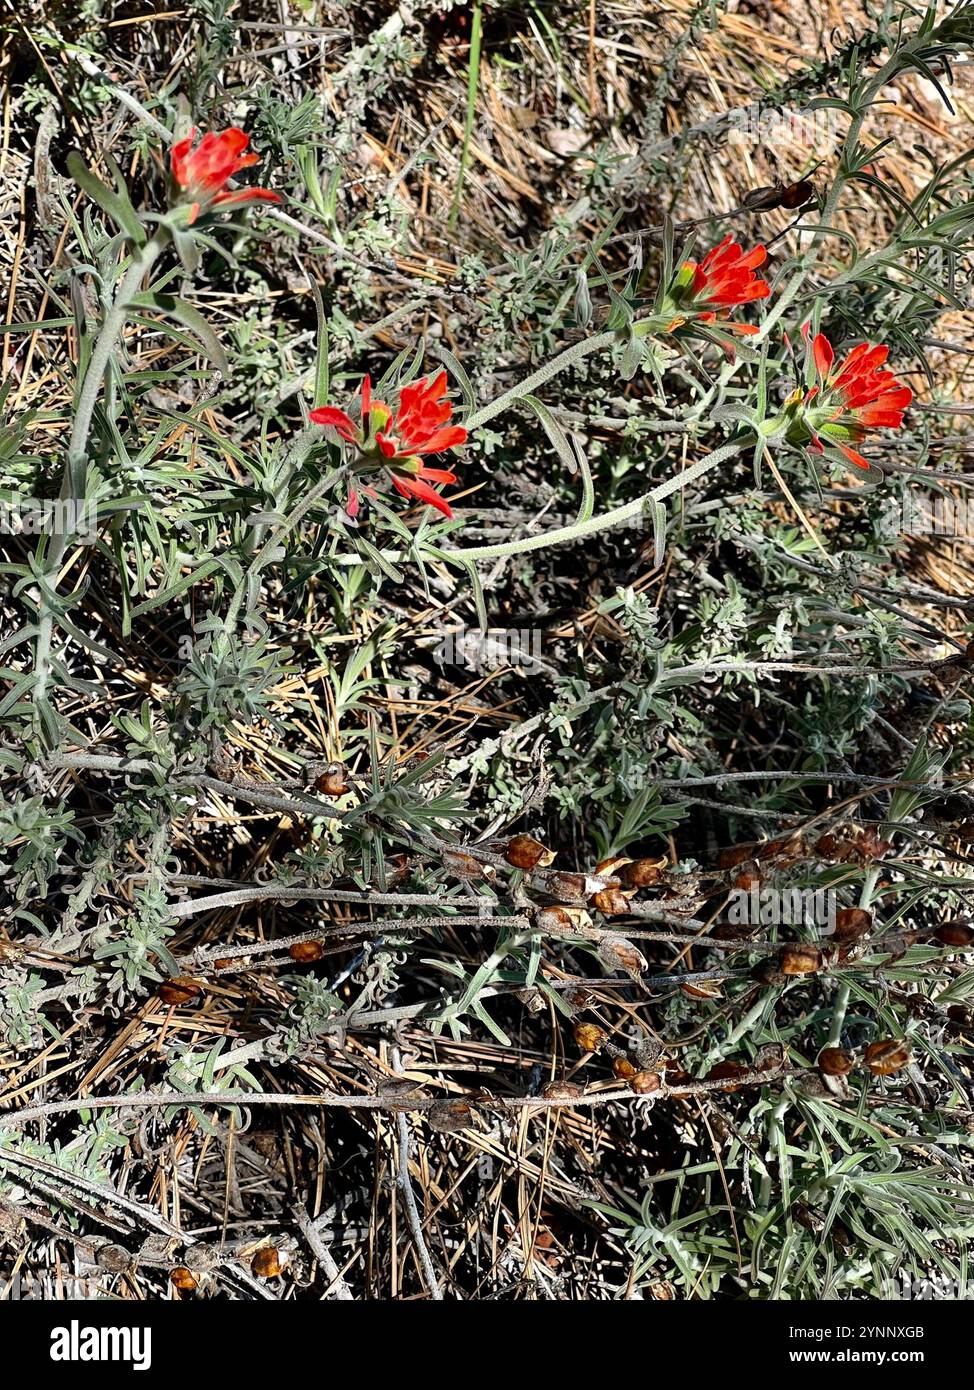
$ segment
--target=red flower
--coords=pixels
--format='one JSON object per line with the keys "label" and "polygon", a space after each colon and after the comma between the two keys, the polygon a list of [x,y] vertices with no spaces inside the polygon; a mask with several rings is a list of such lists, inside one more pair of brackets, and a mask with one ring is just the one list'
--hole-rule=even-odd
{"label": "red flower", "polygon": [[[343,440],[354,445],[360,456],[360,467],[365,470],[380,469],[386,471],[400,494],[431,505],[448,518],[453,517],[449,505],[429,483],[445,485],[457,481],[453,472],[426,466],[423,456],[441,453],[464,443],[468,436],[463,426],[449,424],[453,407],[446,395],[447,375],[444,369],[432,379],[425,377],[401,388],[395,413],[385,402],[372,399],[370,376],[362,379],[360,423],[356,423],[346,411],[330,406],[313,410],[309,415],[313,422],[334,428]],[[347,512],[354,517],[358,509],[358,494],[354,487],[349,492]],[[375,489],[367,487],[362,491],[375,497]]]}
{"label": "red flower", "polygon": [[[838,367],[834,367],[834,350],[824,334],[818,333],[810,344],[817,383],[805,396],[805,421],[819,450],[823,447],[819,436],[823,436],[856,466],[867,470],[870,464],[849,444],[861,444],[870,430],[901,427],[904,412],[912,399],[912,391],[884,367],[889,351],[886,346],[862,342],[852,349]],[[803,332],[808,340],[808,325]]]}
{"label": "red flower", "polygon": [[[771,291],[768,283],[753,274],[766,261],[766,248],[761,244],[745,255],[742,247],[728,235],[699,262],[689,261],[684,263],[674,285],[673,298],[682,313],[704,322],[713,322],[719,317],[724,318],[733,307],[769,297]],[[726,324],[727,329],[746,334],[757,333],[757,326],[747,324]]]}
{"label": "red flower", "polygon": [[281,196],[273,191],[257,187],[248,187],[230,191],[226,188],[228,180],[241,170],[259,162],[256,152],[244,153],[250,139],[242,129],[232,127],[219,133],[209,132],[192,148],[197,133],[194,127],[188,137],[172,146],[170,164],[173,181],[179,191],[187,195],[191,204],[189,222],[193,223],[201,210],[237,203],[260,201],[278,203],[282,201]]}

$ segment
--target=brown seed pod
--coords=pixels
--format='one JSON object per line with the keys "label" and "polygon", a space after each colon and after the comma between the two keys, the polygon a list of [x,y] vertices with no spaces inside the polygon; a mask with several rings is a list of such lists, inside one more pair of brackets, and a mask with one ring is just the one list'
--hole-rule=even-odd
{"label": "brown seed pod", "polygon": [[680,988],[683,993],[691,998],[707,1000],[714,1000],[722,997],[722,987],[720,981],[714,980],[697,980],[699,981],[685,982],[681,983]]}
{"label": "brown seed pod", "polygon": [[542,1087],[539,1093],[540,1097],[547,1100],[570,1101],[578,1098],[583,1094],[582,1088],[573,1083],[565,1081],[552,1081]]}
{"label": "brown seed pod", "polygon": [[598,952],[599,958],[610,968],[623,970],[634,979],[638,979],[647,966],[647,961],[640,951],[626,938],[616,935],[604,935],[599,943]]}
{"label": "brown seed pod", "polygon": [[106,1244],[99,1249],[97,1255],[97,1263],[100,1268],[116,1273],[126,1273],[132,1271],[135,1267],[135,1262],[132,1252],[122,1246],[115,1244]]}
{"label": "brown seed pod", "polygon": [[825,833],[817,840],[815,846],[816,853],[823,858],[831,860],[839,858],[845,843],[840,837],[832,833]]}
{"label": "brown seed pod", "polygon": [[553,872],[547,876],[545,890],[553,897],[562,902],[584,904],[589,896],[588,882],[585,875],[562,872]]}
{"label": "brown seed pod", "polygon": [[[732,1060],[725,1060],[715,1065],[708,1073],[705,1079],[709,1081],[733,1081],[747,1074],[750,1069],[743,1063]],[[723,1088],[729,1093],[738,1091],[740,1088],[736,1083]]]}
{"label": "brown seed pod", "polygon": [[802,944],[792,944],[784,948],[779,955],[779,963],[781,971],[788,976],[796,976],[816,973],[821,970],[823,961],[822,951],[818,948]]}
{"label": "brown seed pod", "polygon": [[505,850],[505,859],[514,867],[524,870],[530,870],[548,865],[553,862],[555,855],[540,842],[529,835],[520,834],[513,837],[508,843]]}
{"label": "brown seed pod", "polygon": [[337,797],[345,794],[349,791],[346,770],[342,763],[334,763],[324,770],[315,780],[314,786],[316,790],[323,795],[331,797]]}
{"label": "brown seed pod", "polygon": [[600,1050],[607,1038],[606,1032],[596,1024],[588,1023],[577,1023],[573,1031],[575,1041],[582,1051],[586,1052],[595,1053]]}
{"label": "brown seed pod", "polygon": [[723,941],[743,941],[754,935],[759,928],[755,925],[742,923],[719,922],[713,928],[710,934],[714,940]]}
{"label": "brown seed pod", "polygon": [[176,1290],[182,1293],[189,1293],[195,1291],[198,1287],[198,1280],[191,1270],[184,1266],[178,1266],[170,1271],[170,1281]]}
{"label": "brown seed pod", "polygon": [[663,1073],[667,1086],[671,1088],[684,1086],[692,1081],[689,1073],[678,1064],[675,1059],[669,1058],[663,1060],[658,1069]]}
{"label": "brown seed pod", "polygon": [[854,1058],[844,1049],[836,1047],[825,1047],[818,1056],[818,1068],[824,1075],[833,1076],[845,1076],[854,1068]]}
{"label": "brown seed pod", "polygon": [[796,1090],[807,1098],[815,1099],[834,1100],[833,1090],[830,1090],[829,1084],[818,1071],[806,1070],[793,1080]]}
{"label": "brown seed pod", "polygon": [[321,941],[308,940],[293,943],[290,947],[288,953],[292,960],[298,963],[305,964],[313,963],[321,959],[325,953]]}
{"label": "brown seed pod", "polygon": [[612,1068],[614,1075],[620,1079],[625,1080],[633,1077],[637,1074],[638,1068],[630,1061],[625,1057],[615,1058],[612,1064]]}
{"label": "brown seed pod", "polygon": [[254,1254],[251,1263],[251,1269],[254,1275],[261,1278],[274,1278],[281,1274],[282,1269],[278,1250],[272,1246],[260,1247]]}
{"label": "brown seed pod", "polygon": [[911,1059],[910,1051],[902,1040],[887,1039],[874,1042],[868,1045],[864,1054],[865,1065],[873,1074],[882,1076],[894,1074],[907,1066]]}
{"label": "brown seed pod", "polygon": [[641,1095],[651,1095],[661,1088],[661,1077],[655,1072],[647,1070],[638,1072],[628,1080],[630,1088],[634,1093]]}
{"label": "brown seed pod", "polygon": [[835,926],[831,939],[837,944],[846,945],[856,942],[868,933],[873,923],[873,914],[867,910],[859,907],[840,908],[836,914]]}
{"label": "brown seed pod", "polygon": [[786,1058],[785,1048],[780,1043],[770,1043],[760,1049],[754,1061],[754,1069],[761,1071],[776,1071],[784,1065]]}
{"label": "brown seed pod", "polygon": [[608,888],[593,895],[592,905],[605,915],[618,915],[627,913],[630,909],[628,897],[619,888]]}
{"label": "brown seed pod", "polygon": [[959,920],[941,925],[935,933],[936,940],[941,944],[953,948],[963,948],[969,946],[974,940],[974,928],[965,922]]}
{"label": "brown seed pod", "polygon": [[175,977],[161,984],[158,991],[159,998],[168,1005],[175,1006],[186,1004],[198,998],[202,993],[202,988],[200,984],[186,977]]}
{"label": "brown seed pod", "polygon": [[628,863],[618,870],[618,875],[627,886],[635,888],[641,888],[653,885],[659,881],[667,866],[668,861],[664,858],[644,858]]}
{"label": "brown seed pod", "polygon": [[758,888],[762,881],[756,861],[746,861],[732,878],[732,886],[738,890],[750,892],[753,888]]}
{"label": "brown seed pod", "polygon": [[598,877],[611,880],[617,884],[621,882],[623,869],[632,862],[624,856],[614,856],[598,862],[593,873]]}
{"label": "brown seed pod", "polygon": [[633,1045],[631,1051],[634,1058],[639,1065],[640,1069],[651,1069],[659,1063],[662,1055],[662,1047],[657,1039],[650,1037],[641,1037]]}
{"label": "brown seed pod", "polygon": [[768,987],[778,987],[784,985],[787,981],[787,976],[782,969],[777,959],[770,957],[759,962],[752,967],[751,976],[757,982]]}
{"label": "brown seed pod", "polygon": [[485,877],[484,865],[472,855],[463,851],[450,848],[442,852],[442,862],[444,870],[448,875],[462,880],[471,881],[479,880]]}
{"label": "brown seed pod", "polygon": [[438,1132],[449,1133],[471,1127],[473,1111],[469,1103],[459,1098],[437,1102],[426,1113],[426,1119],[431,1128]]}
{"label": "brown seed pod", "polygon": [[539,909],[534,915],[534,924],[539,931],[556,935],[576,935],[579,929],[569,914],[562,906],[548,906]]}
{"label": "brown seed pod", "polygon": [[856,847],[857,858],[867,862],[884,857],[892,847],[892,843],[881,838],[876,826],[867,826],[859,837]]}
{"label": "brown seed pod", "polygon": [[956,1004],[948,1007],[946,1011],[947,1017],[951,1025],[957,1028],[966,1028],[971,1022],[972,1017],[970,1009],[963,1005]]}

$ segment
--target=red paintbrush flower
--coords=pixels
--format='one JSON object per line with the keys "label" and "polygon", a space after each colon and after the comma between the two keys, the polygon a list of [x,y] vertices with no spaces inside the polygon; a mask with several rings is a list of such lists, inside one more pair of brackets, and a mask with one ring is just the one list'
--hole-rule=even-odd
{"label": "red paintbrush flower", "polygon": [[[766,248],[762,244],[745,254],[742,247],[728,235],[699,262],[685,261],[669,294],[680,315],[706,323],[725,318],[734,307],[769,297],[771,291],[768,282],[755,276],[754,271],[766,262]],[[728,323],[722,326],[733,331],[745,334],[757,333],[757,327],[749,324]]]}
{"label": "red paintbrush flower", "polygon": [[[819,332],[811,343],[816,383],[804,397],[804,419],[816,448],[823,450],[822,437],[837,448],[851,463],[868,470],[869,464],[851,445],[861,444],[870,430],[901,427],[904,412],[912,399],[912,391],[884,366],[888,356],[888,347],[863,342],[854,347],[836,368],[833,348],[825,335]],[[803,332],[808,342],[808,325]]]}
{"label": "red paintbrush flower", "polygon": [[173,182],[181,197],[180,202],[190,201],[189,224],[193,223],[201,211],[221,206],[258,201],[280,203],[282,197],[274,191],[256,187],[227,190],[228,180],[241,170],[258,163],[257,153],[244,153],[250,139],[242,129],[232,127],[219,133],[209,132],[193,147],[197,132],[193,129],[189,136],[173,145],[170,156],[170,165]]}
{"label": "red paintbrush flower", "polygon": [[[432,379],[426,377],[402,387],[395,412],[385,403],[372,398],[370,376],[362,379],[360,420],[357,424],[346,411],[330,406],[310,411],[312,422],[334,428],[343,440],[355,446],[359,455],[358,468],[362,471],[380,470],[386,472],[401,495],[429,504],[451,519],[452,512],[447,502],[430,484],[451,484],[457,480],[452,472],[427,466],[423,456],[441,453],[464,443],[468,436],[464,427],[449,423],[453,410],[452,402],[446,398],[447,374],[443,369]],[[351,487],[346,510],[351,517],[357,513],[359,502],[357,490]],[[372,497],[376,495],[374,488],[366,487],[361,490]]]}

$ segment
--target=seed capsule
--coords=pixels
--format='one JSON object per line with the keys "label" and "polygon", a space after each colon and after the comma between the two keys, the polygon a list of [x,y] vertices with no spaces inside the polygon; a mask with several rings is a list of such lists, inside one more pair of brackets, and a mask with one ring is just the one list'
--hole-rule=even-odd
{"label": "seed capsule", "polygon": [[643,858],[626,864],[618,870],[618,875],[627,886],[635,888],[641,888],[653,885],[658,882],[667,866],[668,861],[664,858],[655,859],[649,858]]}
{"label": "seed capsule", "polygon": [[625,1080],[629,1079],[637,1075],[638,1068],[630,1061],[626,1058],[616,1058],[612,1064],[612,1068],[614,1075],[620,1079]]}
{"label": "seed capsule", "polygon": [[324,770],[315,780],[315,789],[323,795],[333,797],[342,796],[350,790],[344,765],[336,762]]}
{"label": "seed capsule", "polygon": [[854,1068],[854,1059],[848,1052],[843,1049],[835,1047],[825,1047],[818,1056],[818,1067],[823,1074],[831,1076],[845,1076]]}
{"label": "seed capsule", "polygon": [[533,837],[525,834],[518,834],[510,840],[505,850],[505,859],[514,867],[524,870],[531,870],[537,867],[545,867],[554,861],[554,853]]}
{"label": "seed capsule", "polygon": [[122,1246],[115,1244],[107,1244],[100,1248],[97,1255],[97,1262],[99,1267],[115,1273],[131,1272],[135,1266],[135,1261],[131,1251]]}
{"label": "seed capsule", "polygon": [[943,945],[955,948],[963,948],[969,946],[974,940],[974,928],[962,921],[947,923],[938,928],[935,934],[936,940]]}
{"label": "seed capsule", "polygon": [[890,1075],[896,1073],[909,1064],[911,1057],[909,1050],[902,1040],[881,1040],[869,1044],[864,1053],[865,1064],[874,1075]]}
{"label": "seed capsule", "polygon": [[600,942],[598,950],[599,958],[610,968],[616,969],[621,968],[634,979],[638,979],[647,966],[647,961],[640,951],[624,937],[613,935],[605,935]]}
{"label": "seed capsule", "polygon": [[669,1088],[680,1087],[690,1083],[692,1079],[687,1071],[683,1068],[672,1058],[667,1058],[661,1064],[660,1070],[664,1073],[666,1083]]}
{"label": "seed capsule", "polygon": [[779,987],[785,984],[788,978],[775,958],[770,957],[757,963],[751,970],[752,978],[760,984],[770,987]]}
{"label": "seed capsule", "polygon": [[324,949],[321,942],[309,940],[292,943],[289,949],[289,955],[295,962],[305,964],[316,962],[324,956]]}
{"label": "seed capsule", "polygon": [[743,863],[737,874],[732,877],[732,886],[739,890],[748,892],[760,886],[761,878],[756,860]]}
{"label": "seed capsule", "polygon": [[[738,1061],[726,1060],[715,1065],[707,1075],[706,1080],[710,1081],[725,1080],[732,1081],[748,1073],[748,1067]],[[728,1085],[725,1089],[728,1093],[737,1091],[741,1088],[737,1085]]]}
{"label": "seed capsule", "polygon": [[585,875],[561,872],[554,872],[548,876],[546,884],[546,891],[561,902],[585,904],[588,894],[587,880]]}
{"label": "seed capsule", "polygon": [[657,1073],[650,1071],[640,1071],[629,1079],[630,1089],[637,1094],[642,1095],[653,1094],[661,1088],[661,1079]]}
{"label": "seed capsule", "polygon": [[864,937],[872,927],[873,919],[872,913],[865,909],[857,907],[839,909],[836,914],[835,927],[832,939],[837,944],[848,945]]}
{"label": "seed capsule", "polygon": [[202,992],[201,986],[194,981],[184,977],[174,977],[161,985],[158,991],[159,998],[168,1005],[177,1006],[188,1003],[200,996]]}
{"label": "seed capsule", "polygon": [[472,855],[463,851],[450,849],[442,852],[442,861],[443,867],[447,874],[459,879],[473,881],[482,879],[484,875],[484,865]]}
{"label": "seed capsule", "polygon": [[581,1088],[576,1084],[565,1081],[554,1081],[546,1084],[539,1092],[540,1097],[547,1100],[569,1101],[579,1098],[583,1093]]}
{"label": "seed capsule", "polygon": [[815,947],[800,945],[791,945],[784,948],[780,954],[779,961],[781,971],[787,976],[796,976],[816,973],[821,970],[823,961],[821,950]]}
{"label": "seed capsule", "polygon": [[431,1128],[439,1132],[450,1133],[470,1127],[473,1113],[471,1106],[465,1100],[456,1099],[437,1102],[426,1114],[426,1119]]}
{"label": "seed capsule", "polygon": [[595,894],[592,899],[593,906],[606,915],[617,915],[626,913],[630,910],[628,897],[619,888],[609,888]]}
{"label": "seed capsule", "polygon": [[534,916],[534,923],[539,931],[556,935],[576,935],[579,929],[569,914],[564,908],[557,906],[548,906],[538,910]]}
{"label": "seed capsule", "polygon": [[254,1275],[261,1278],[274,1278],[280,1275],[282,1269],[278,1250],[272,1246],[267,1246],[259,1249],[254,1253],[251,1264],[251,1268]]}
{"label": "seed capsule", "polygon": [[621,881],[623,869],[632,862],[627,858],[622,856],[614,856],[598,862],[593,873],[600,878],[609,879],[616,883]]}
{"label": "seed capsule", "polygon": [[195,1291],[198,1287],[198,1281],[195,1275],[185,1266],[174,1267],[170,1274],[170,1282],[179,1292],[186,1293]]}
{"label": "seed capsule", "polygon": [[606,1032],[599,1026],[591,1023],[578,1023],[574,1029],[574,1037],[575,1041],[582,1051],[594,1053],[599,1051],[606,1040],[607,1036]]}
{"label": "seed capsule", "polygon": [[754,1061],[754,1069],[762,1071],[774,1071],[780,1069],[784,1064],[786,1059],[785,1048],[780,1043],[770,1043],[760,1049]]}

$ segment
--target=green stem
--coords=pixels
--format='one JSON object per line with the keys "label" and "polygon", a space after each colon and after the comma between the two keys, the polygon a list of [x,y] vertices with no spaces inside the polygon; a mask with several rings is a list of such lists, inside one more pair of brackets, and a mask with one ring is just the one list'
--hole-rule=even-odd
{"label": "green stem", "polygon": [[608,331],[571,345],[539,368],[525,379],[465,419],[463,423],[467,431],[472,431],[496,416],[509,406],[562,371],[580,361],[586,356],[610,346],[617,339],[617,333]]}
{"label": "green stem", "polygon": [[[166,245],[168,233],[160,228],[152,238],[134,253],[100,329],[82,380],[67,451],[60,495],[62,502],[83,498],[86,483],[87,445],[94,413],[107,371],[125,324],[129,304],[152,265]],[[42,588],[38,594],[38,628],[35,652],[33,698],[36,710],[43,705],[51,675],[51,650],[54,617],[50,603]],[[38,559],[51,581],[50,587],[56,591],[58,570],[68,547],[72,533],[67,525],[53,535]]]}
{"label": "green stem", "polygon": [[473,6],[468,63],[468,85],[464,132],[457,182],[448,222],[450,229],[456,228],[466,172],[469,162],[479,81],[482,31],[482,7],[480,0],[476,0]]}
{"label": "green stem", "polygon": [[694,482],[715,467],[738,453],[752,441],[749,433],[722,445],[697,462],[636,499],[608,512],[568,526],[506,542],[487,546],[458,549],[446,552],[451,561],[466,564],[482,560],[493,560],[583,538],[643,514],[647,504],[659,503],[673,493]]}

